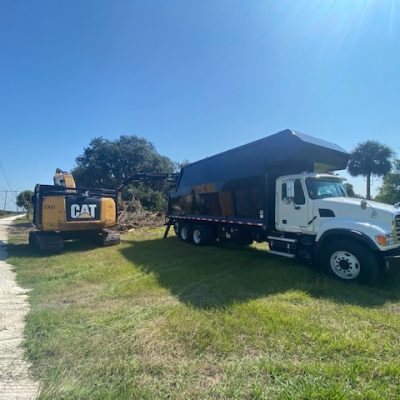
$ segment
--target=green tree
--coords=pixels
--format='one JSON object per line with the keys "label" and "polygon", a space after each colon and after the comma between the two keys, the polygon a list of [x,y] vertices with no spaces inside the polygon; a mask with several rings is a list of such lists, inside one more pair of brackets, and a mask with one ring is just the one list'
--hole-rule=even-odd
{"label": "green tree", "polygon": [[390,204],[394,204],[400,201],[400,160],[398,159],[394,161],[393,166],[394,166],[393,171],[386,175],[383,180],[383,185],[379,189],[379,193],[375,200],[381,202]]}
{"label": "green tree", "polygon": [[[85,148],[83,154],[76,159],[76,166],[72,172],[78,187],[89,187],[116,188],[128,178],[134,174],[140,172],[174,172],[176,169],[176,164],[166,157],[159,154],[152,143],[142,137],[122,135],[118,139],[112,140],[105,139],[101,137],[93,139],[87,148]],[[141,201],[143,206],[149,209],[160,209],[164,207],[166,202],[166,195],[167,187],[162,183],[154,183],[144,187],[141,185],[129,185],[122,190],[122,198],[125,200],[135,197]]]}
{"label": "green tree", "polygon": [[32,208],[32,202],[31,200],[34,193],[30,190],[27,190],[20,192],[17,197],[16,205],[21,208],[25,209],[27,212],[28,219],[29,218]]}
{"label": "green tree", "polygon": [[389,147],[374,140],[368,140],[359,144],[358,144],[351,154],[347,169],[351,176],[362,176],[366,177],[366,185],[367,199],[371,198],[370,192],[371,180],[371,176],[377,176],[379,177],[384,176],[390,172],[392,165],[391,160],[390,160],[394,153]]}

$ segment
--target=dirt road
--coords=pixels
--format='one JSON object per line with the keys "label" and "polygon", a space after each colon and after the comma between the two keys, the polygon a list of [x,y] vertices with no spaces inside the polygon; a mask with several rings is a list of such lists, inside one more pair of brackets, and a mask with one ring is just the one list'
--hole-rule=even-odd
{"label": "dirt road", "polygon": [[24,321],[29,309],[26,291],[17,285],[16,280],[16,276],[11,267],[5,260],[6,256],[5,244],[7,240],[7,228],[17,216],[8,218],[0,219],[0,400],[35,399],[38,393],[38,384],[31,379],[29,372],[29,365],[24,356],[24,350],[22,346],[24,330]]}

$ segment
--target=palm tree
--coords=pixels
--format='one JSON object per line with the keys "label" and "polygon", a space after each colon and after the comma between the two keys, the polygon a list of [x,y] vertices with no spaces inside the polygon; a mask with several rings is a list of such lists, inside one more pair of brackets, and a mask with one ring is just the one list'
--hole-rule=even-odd
{"label": "palm tree", "polygon": [[372,175],[380,177],[389,173],[392,167],[392,164],[390,159],[394,154],[392,150],[387,146],[380,143],[374,140],[368,140],[359,144],[358,144],[356,148],[352,151],[347,168],[351,176],[362,176],[366,177],[367,200],[371,198],[370,193],[371,177]]}

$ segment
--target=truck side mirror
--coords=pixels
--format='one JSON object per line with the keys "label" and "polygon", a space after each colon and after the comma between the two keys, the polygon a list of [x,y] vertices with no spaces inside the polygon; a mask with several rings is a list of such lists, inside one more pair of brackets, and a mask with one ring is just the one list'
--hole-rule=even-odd
{"label": "truck side mirror", "polygon": [[288,180],[287,183],[287,198],[291,200],[293,200],[295,196],[294,184],[294,180]]}
{"label": "truck side mirror", "polygon": [[367,208],[368,204],[366,200],[364,199],[362,199],[360,205],[360,207],[364,210]]}

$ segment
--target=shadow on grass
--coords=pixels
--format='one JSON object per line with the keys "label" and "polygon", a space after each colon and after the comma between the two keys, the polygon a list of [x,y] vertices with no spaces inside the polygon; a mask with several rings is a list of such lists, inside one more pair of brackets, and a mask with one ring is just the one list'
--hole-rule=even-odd
{"label": "shadow on grass", "polygon": [[32,223],[27,221],[28,222],[18,222],[18,220],[14,220],[13,223],[13,225],[10,225],[9,229],[12,230],[16,230],[14,231],[20,232],[21,229],[31,229],[32,227]]}
{"label": "shadow on grass", "polygon": [[[365,307],[378,307],[387,302],[400,300],[399,286],[400,278],[399,273],[394,273],[379,284],[373,287],[343,283],[335,280],[318,271],[296,261],[270,255],[265,251],[254,248],[245,248],[228,244],[204,247],[197,247],[183,243],[175,238],[140,241],[126,240],[130,245],[120,249],[122,255],[147,274],[155,274],[160,284],[166,288],[182,302],[200,308],[225,307],[233,303],[238,303],[266,296],[296,291],[305,292],[312,297],[332,300],[339,303],[359,305]],[[304,301],[304,295],[295,293],[288,296],[288,301]]]}
{"label": "shadow on grass", "polygon": [[98,245],[90,241],[78,240],[70,240],[64,242],[64,247],[61,253],[41,253],[37,250],[26,243],[8,243],[6,246],[8,257],[31,258],[38,258],[55,256],[59,254],[65,254],[72,253],[83,252],[95,249],[99,247]]}

